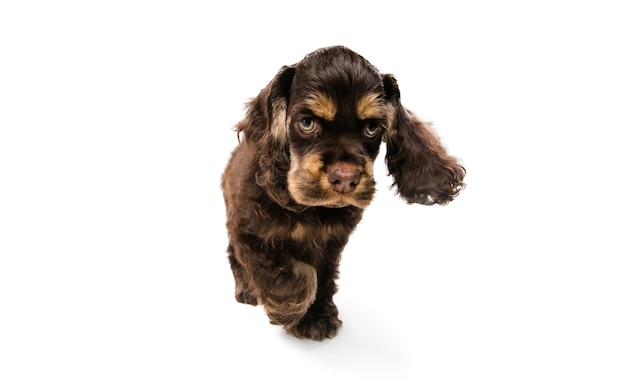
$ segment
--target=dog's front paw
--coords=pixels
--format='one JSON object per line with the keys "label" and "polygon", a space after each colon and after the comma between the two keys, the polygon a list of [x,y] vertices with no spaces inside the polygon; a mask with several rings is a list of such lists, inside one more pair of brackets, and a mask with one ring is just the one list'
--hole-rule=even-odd
{"label": "dog's front paw", "polygon": [[287,329],[287,332],[299,338],[303,338],[321,341],[327,338],[331,338],[335,336],[339,330],[343,322],[335,315],[323,315],[319,316],[306,314],[296,326]]}
{"label": "dog's front paw", "polygon": [[258,302],[256,295],[249,290],[245,289],[237,289],[236,292],[235,296],[236,300],[240,303],[247,304],[255,306],[259,303]]}
{"label": "dog's front paw", "polygon": [[317,283],[316,270],[311,266],[297,261],[290,272],[284,273],[274,280],[267,290],[263,292],[262,302],[266,312],[272,324],[281,324],[288,328],[298,323],[305,314],[315,299],[317,287]]}
{"label": "dog's front paw", "polygon": [[342,322],[338,317],[338,310],[332,299],[326,300],[321,299],[313,304],[309,310],[295,326],[286,328],[289,333],[299,338],[303,338],[321,341],[325,339],[334,337],[340,329]]}

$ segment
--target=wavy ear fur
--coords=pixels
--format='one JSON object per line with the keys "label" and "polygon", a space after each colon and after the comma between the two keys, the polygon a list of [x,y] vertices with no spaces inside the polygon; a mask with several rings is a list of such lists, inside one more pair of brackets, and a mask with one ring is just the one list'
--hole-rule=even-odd
{"label": "wavy ear fur", "polygon": [[428,205],[439,204],[443,205],[453,200],[465,186],[463,179],[465,175],[465,168],[459,164],[455,158],[450,156],[431,127],[422,121],[410,111],[404,108],[400,101],[400,92],[395,77],[386,73],[383,77],[383,82],[387,98],[395,110],[395,120],[386,134],[385,139],[387,150],[385,159],[389,173],[394,179],[393,186],[395,186],[399,195],[409,203],[418,203]]}
{"label": "wavy ear fur", "polygon": [[244,134],[243,142],[251,143],[258,161],[259,168],[255,177],[257,184],[266,190],[269,196],[285,207],[289,207],[294,201],[288,196],[286,179],[290,164],[287,136],[288,134],[286,114],[289,98],[289,92],[295,71],[293,67],[284,66],[266,87],[253,99],[248,103],[246,115],[236,126],[237,134]]}

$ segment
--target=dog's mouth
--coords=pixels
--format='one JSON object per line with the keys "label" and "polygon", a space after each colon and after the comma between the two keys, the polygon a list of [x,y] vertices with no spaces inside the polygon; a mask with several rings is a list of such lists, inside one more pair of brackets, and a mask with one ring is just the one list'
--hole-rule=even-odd
{"label": "dog's mouth", "polygon": [[339,194],[328,192],[319,196],[319,186],[312,184],[309,186],[305,186],[300,185],[289,185],[289,190],[294,200],[301,205],[310,206],[321,206],[331,208],[342,208],[348,206],[354,206],[362,209],[368,206],[371,202],[376,188],[373,185],[371,191],[361,191],[357,194],[353,195]]}
{"label": "dog's mouth", "polygon": [[369,205],[373,198],[375,191],[375,183],[372,173],[373,169],[370,161],[363,168],[350,163],[335,163],[326,167],[319,156],[311,156],[300,160],[292,159],[292,164],[288,176],[288,189],[293,199],[300,204],[308,206],[322,206],[332,208],[340,208],[348,206],[354,206],[360,208],[364,208]]}

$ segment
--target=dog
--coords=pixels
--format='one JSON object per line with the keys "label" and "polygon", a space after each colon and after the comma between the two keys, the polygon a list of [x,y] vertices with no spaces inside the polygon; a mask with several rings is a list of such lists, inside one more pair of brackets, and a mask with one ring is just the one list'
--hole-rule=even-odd
{"label": "dog", "polygon": [[450,156],[432,128],[401,104],[398,83],[393,74],[382,74],[362,56],[343,46],[333,46],[314,51],[294,65],[282,67],[274,78],[247,105],[245,116],[235,127],[239,140],[222,175],[221,185],[225,201],[229,242],[227,252],[235,283],[235,297],[238,302],[253,305],[262,304],[271,324],[282,326],[292,336],[320,341],[334,337],[342,325],[333,297],[337,290],[336,282],[341,253],[375,193],[373,166],[382,141],[386,143],[386,165],[398,195],[409,203],[444,205],[454,199],[464,187],[465,169],[456,158]]}

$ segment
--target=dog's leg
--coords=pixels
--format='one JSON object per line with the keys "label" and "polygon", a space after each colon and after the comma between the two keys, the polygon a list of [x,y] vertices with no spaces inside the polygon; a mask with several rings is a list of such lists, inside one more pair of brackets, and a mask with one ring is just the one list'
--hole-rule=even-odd
{"label": "dog's leg", "polygon": [[233,246],[229,244],[227,252],[233,274],[235,281],[235,297],[238,302],[255,306],[258,302],[255,294],[250,287],[248,273],[240,263],[236,259]]}
{"label": "dog's leg", "polygon": [[343,323],[338,317],[338,311],[336,306],[333,301],[333,295],[338,291],[333,277],[336,273],[336,266],[332,263],[325,265],[330,267],[325,270],[321,270],[318,274],[318,288],[315,301],[297,324],[291,328],[287,328],[288,332],[299,338],[307,338],[320,341],[326,338],[331,338],[335,336]]}
{"label": "dog's leg", "polygon": [[317,288],[317,274],[315,268],[302,262],[294,261],[291,266],[285,265],[280,267],[278,273],[261,274],[264,281],[257,281],[257,285],[261,287],[260,296],[266,312],[272,324],[279,324],[289,329],[298,323],[307,311],[315,299]]}

